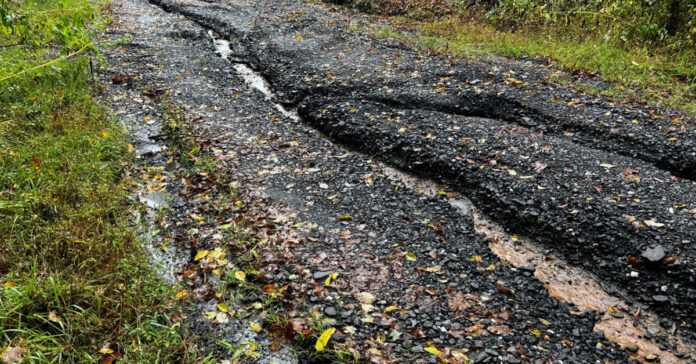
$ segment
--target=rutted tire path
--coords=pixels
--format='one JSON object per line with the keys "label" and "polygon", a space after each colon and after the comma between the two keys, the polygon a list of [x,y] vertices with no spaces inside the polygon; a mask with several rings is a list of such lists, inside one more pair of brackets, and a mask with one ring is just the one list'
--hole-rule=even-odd
{"label": "rutted tire path", "polygon": [[[622,106],[548,84],[537,66],[501,63],[478,64],[476,60],[463,60],[445,56],[425,56],[413,49],[345,31],[339,17],[320,8],[289,2],[228,2],[224,4],[152,0],[165,9],[182,14],[230,39],[234,53],[258,70],[272,84],[281,103],[299,103],[301,117],[337,141],[410,170],[450,184],[467,193],[481,209],[506,226],[560,249],[572,263],[588,268],[610,282],[627,287],[632,299],[644,302],[687,330],[681,332],[693,341],[693,315],[696,293],[694,233],[696,226],[694,181],[673,177],[661,167],[688,176],[696,170],[690,161],[696,156],[694,131],[684,125],[692,122],[663,111],[634,105]],[[473,110],[489,109],[461,114],[503,117],[503,121],[462,116],[433,110],[432,103]],[[542,112],[549,119],[527,115],[530,108]]]}
{"label": "rutted tire path", "polygon": [[[485,212],[516,230],[548,243],[553,233],[578,246],[578,235],[591,246],[595,238],[618,226],[614,243],[621,246],[628,238],[637,240],[626,247],[593,247],[605,254],[607,273],[588,269],[611,282],[625,283],[619,259],[661,238],[657,225],[626,229],[616,219],[618,208],[598,216],[609,221],[586,237],[582,220],[577,226],[548,206],[532,213],[536,203],[529,204],[523,190],[534,186],[534,191],[559,190],[556,179],[540,177],[529,187],[521,177],[554,169],[554,164],[529,159],[528,140],[518,140],[517,154],[528,158],[506,160],[510,141],[479,154],[494,157],[466,156],[462,141],[479,146],[481,138],[494,141],[504,122],[440,113],[441,107],[387,105],[374,84],[397,86],[400,82],[378,74],[373,79],[354,77],[364,83],[352,86],[346,77],[352,72],[317,65],[322,59],[302,62],[277,47],[276,42],[296,50],[304,40],[316,42],[305,26],[321,24],[330,40],[337,35],[360,42],[362,52],[375,44],[321,21],[340,17],[310,5],[282,2],[183,3],[165,2],[168,10],[184,13],[233,41],[232,53],[259,69],[278,93],[277,100],[287,104],[301,100],[300,111],[304,118],[334,139],[408,170],[414,165],[417,172],[451,185],[444,195],[429,196],[387,174],[387,170],[336,147],[251,88],[221,59],[215,57],[207,32],[186,20],[161,13],[137,0],[123,0],[123,23],[134,27],[126,32],[136,39],[112,55],[118,73],[131,72],[141,74],[126,90],[125,113],[152,113],[128,101],[134,97],[148,100],[153,88],[169,90],[170,98],[198,120],[201,135],[208,135],[212,146],[256,199],[293,220],[280,225],[306,242],[286,249],[287,256],[263,273],[296,287],[289,311],[306,320],[302,312],[314,312],[339,329],[334,341],[372,361],[438,360],[423,348],[434,345],[450,360],[465,355],[475,360],[496,362],[541,359],[575,362],[604,361],[625,362],[633,353],[620,349],[592,329],[600,316],[591,312],[575,315],[581,308],[553,300],[527,267],[519,270],[502,263],[488,248],[489,240],[476,235],[474,221],[447,203],[446,195],[464,191]],[[669,174],[642,162],[589,148],[573,158],[584,178],[605,174],[606,169],[629,170],[595,165],[627,163],[641,171],[602,182],[600,191],[616,186],[630,188],[639,183],[650,183],[655,195],[667,197],[659,203],[648,196],[656,215],[634,219],[668,225],[673,231],[663,243],[669,252],[676,236],[688,241],[692,205],[675,210],[689,218],[682,222],[657,211],[681,198],[693,203],[691,181],[672,181]],[[661,268],[638,268],[641,283],[649,289],[645,302],[660,310],[651,297],[663,294],[677,309],[672,312],[662,309],[665,329],[656,329],[653,347],[643,346],[638,358],[658,355],[664,361],[677,362],[684,353],[669,336],[671,328],[688,339],[693,329],[686,320],[690,301],[679,301],[693,294],[693,275],[688,275],[690,256],[685,254],[678,259],[675,279]],[[200,317],[218,302],[207,295],[193,300],[192,319],[202,336],[235,341],[234,328],[222,328]],[[569,155],[578,151],[561,137],[549,137],[519,128],[526,137],[541,140]],[[629,303],[614,310],[636,313],[646,293],[629,285]],[[562,242],[557,252],[579,254],[568,261],[578,265],[596,254],[581,246],[565,247]],[[449,149],[464,149],[449,158],[468,166],[463,176],[485,176],[460,178],[446,173]],[[554,231],[544,236],[544,218],[574,230],[576,234]],[[324,289],[308,289],[332,272],[339,272],[339,278]],[[202,234],[200,246],[216,247],[215,234]],[[592,196],[598,211],[615,199]],[[513,188],[515,193],[491,197],[491,188],[501,191]],[[524,204],[499,207],[499,201],[518,199]],[[596,213],[570,204],[560,210]],[[185,245],[176,247],[189,257],[196,247]],[[302,88],[296,81],[327,84]],[[179,213],[201,207],[194,204],[179,207]],[[591,185],[571,181],[567,190]],[[528,172],[521,167],[522,163],[539,163]],[[401,46],[390,49],[406,54],[415,52]],[[321,45],[315,44],[305,51],[312,56]],[[467,133],[482,132],[481,136],[458,135],[464,127]],[[148,124],[152,120],[135,117],[132,122]],[[122,85],[112,85],[109,92],[118,93]],[[303,220],[309,228],[291,228]],[[362,90],[360,98],[345,90]],[[231,354],[217,348],[218,358]],[[660,183],[677,190],[667,193]],[[662,290],[665,283],[681,285]],[[383,91],[396,101],[395,92]],[[409,253],[417,260],[404,259]]]}

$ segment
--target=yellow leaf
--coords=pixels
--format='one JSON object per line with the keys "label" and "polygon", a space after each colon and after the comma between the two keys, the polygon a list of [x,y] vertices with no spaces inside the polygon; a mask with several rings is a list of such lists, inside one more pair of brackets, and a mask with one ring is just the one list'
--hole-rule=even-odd
{"label": "yellow leaf", "polygon": [[302,39],[302,35],[297,35],[295,38],[295,40],[301,40]]}
{"label": "yellow leaf", "polygon": [[217,309],[223,312],[228,312],[228,308],[225,303],[220,303],[216,305]]}
{"label": "yellow leaf", "polygon": [[439,355],[442,353],[434,346],[429,346],[423,349],[425,350],[425,351],[434,355],[440,356]]}
{"label": "yellow leaf", "polygon": [[246,276],[244,272],[242,271],[236,271],[234,274],[234,276],[237,280],[242,281],[244,281]]}
{"label": "yellow leaf", "polygon": [[197,261],[207,256],[208,255],[208,251],[206,250],[201,250],[195,255],[194,260],[195,261]]}
{"label": "yellow leaf", "polygon": [[208,319],[214,319],[217,314],[215,311],[208,311],[204,313],[204,317]]}
{"label": "yellow leaf", "polygon": [[213,251],[208,254],[209,257],[213,259],[223,258],[225,254],[220,247],[216,247]]}
{"label": "yellow leaf", "polygon": [[229,322],[229,317],[227,313],[223,312],[218,312],[215,317],[214,323],[221,324],[225,324]]}
{"label": "yellow leaf", "polygon": [[339,194],[337,193],[333,195],[327,197],[328,200],[331,200],[339,196]]}
{"label": "yellow leaf", "polygon": [[417,257],[413,253],[409,252],[403,257],[407,260],[410,261],[417,261]]}
{"label": "yellow leaf", "polygon": [[180,299],[188,295],[188,292],[184,290],[181,290],[176,293],[176,298],[179,299]]}
{"label": "yellow leaf", "polygon": [[111,348],[110,350],[110,345],[108,344],[106,345],[105,345],[99,349],[99,353],[104,354],[110,354],[114,352]]}
{"label": "yellow leaf", "polygon": [[319,352],[323,351],[331,337],[336,330],[336,329],[332,327],[324,331],[317,340],[316,344],[315,345],[316,351]]}
{"label": "yellow leaf", "polygon": [[53,310],[48,313],[48,317],[49,321],[50,321],[58,323],[62,322],[62,320],[57,314],[55,310]]}
{"label": "yellow leaf", "polygon": [[351,220],[352,218],[352,216],[350,215],[343,215],[339,217],[339,219],[344,221],[347,220]]}
{"label": "yellow leaf", "polygon": [[249,322],[250,327],[256,332],[258,333],[262,331],[262,327],[258,324],[254,322]]}
{"label": "yellow leaf", "polygon": [[331,273],[329,277],[326,279],[325,284],[327,286],[329,286],[331,284],[331,280],[335,280],[338,276],[338,273],[336,272],[332,273]]}
{"label": "yellow leaf", "polygon": [[397,309],[399,309],[397,308],[399,307],[391,305],[393,306],[388,306],[390,307],[385,308],[384,313],[388,313]]}

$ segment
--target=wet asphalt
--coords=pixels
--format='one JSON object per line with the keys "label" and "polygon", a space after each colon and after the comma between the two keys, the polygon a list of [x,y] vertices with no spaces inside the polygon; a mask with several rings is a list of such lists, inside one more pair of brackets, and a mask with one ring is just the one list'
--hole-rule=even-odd
{"label": "wet asphalt", "polygon": [[[639,307],[659,313],[665,331],[673,330],[687,342],[694,342],[695,262],[696,189],[693,183],[696,139],[688,120],[668,111],[633,104],[623,105],[548,83],[548,69],[541,63],[464,59],[432,53],[346,29],[355,18],[319,5],[290,1],[234,1],[224,2],[115,0],[116,23],[106,32],[107,39],[129,39],[106,53],[111,66],[103,70],[109,108],[134,131],[136,150],[153,150],[143,155],[143,163],[163,163],[169,156],[150,145],[160,133],[159,103],[164,99],[182,108],[206,143],[206,151],[216,155],[239,186],[239,195],[255,203],[273,225],[274,247],[269,247],[256,283],[290,287],[282,308],[291,318],[308,321],[311,312],[338,329],[333,343],[356,351],[362,359],[377,362],[438,362],[439,358],[423,349],[433,345],[449,359],[464,355],[477,362],[629,362],[631,354],[592,330],[598,316],[552,299],[530,269],[518,269],[502,262],[488,249],[489,242],[475,232],[471,217],[447,203],[448,195],[462,194],[510,232],[527,236],[555,254],[597,276],[630,304],[629,314]],[[222,360],[231,355],[217,340],[242,341],[251,337],[263,344],[256,362],[312,360],[302,351],[278,353],[268,348],[268,332],[254,333],[234,319],[227,327],[202,318],[219,300],[204,294],[191,302],[186,325],[200,336],[200,346]],[[183,199],[170,207],[171,235],[189,235],[177,248],[180,256],[193,257],[196,249],[221,246],[213,232],[232,212],[210,213],[209,199]],[[229,62],[217,56],[207,30],[230,41],[232,61],[245,64],[267,79],[275,94],[272,100],[248,85]],[[443,195],[430,196],[387,176],[379,161],[442,185]],[[299,111],[300,123],[277,110],[276,102]],[[207,273],[189,284],[192,290],[214,284]],[[211,217],[203,225],[184,220],[192,213]],[[181,195],[182,184],[174,182],[168,187],[172,196]],[[676,350],[668,339],[657,338],[667,352]],[[115,75],[134,75],[130,82],[113,82]],[[334,271],[339,277],[328,287],[323,282]]]}

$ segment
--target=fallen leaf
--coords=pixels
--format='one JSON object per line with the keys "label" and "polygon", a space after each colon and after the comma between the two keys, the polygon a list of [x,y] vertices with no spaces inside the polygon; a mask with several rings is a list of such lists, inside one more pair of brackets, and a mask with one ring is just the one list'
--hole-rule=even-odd
{"label": "fallen leaf", "polygon": [[438,272],[441,270],[441,266],[437,266],[429,267],[425,268],[425,267],[420,266],[416,268],[419,270],[433,273]]}
{"label": "fallen leaf", "polygon": [[336,330],[336,329],[332,327],[324,331],[317,340],[315,347],[316,351],[319,352],[323,351],[331,337]]}
{"label": "fallen leaf", "polygon": [[242,271],[237,271],[234,273],[234,277],[238,280],[241,281],[245,281],[246,274]]}
{"label": "fallen leaf", "polygon": [[491,325],[486,329],[490,332],[494,334],[501,335],[507,335],[514,334],[512,330],[506,326],[498,325]]}
{"label": "fallen leaf", "polygon": [[217,324],[225,324],[229,322],[229,316],[227,313],[223,312],[218,312],[215,317],[215,319],[213,322]]}
{"label": "fallen leaf", "polygon": [[0,359],[5,363],[11,364],[20,363],[23,361],[24,357],[28,350],[16,344],[14,344],[4,349],[0,355]]}
{"label": "fallen leaf", "polygon": [[653,219],[649,219],[651,220],[644,220],[644,222],[647,226],[656,227],[663,227],[665,224],[657,222]]}
{"label": "fallen leaf", "polygon": [[367,292],[362,292],[355,294],[356,299],[358,299],[361,303],[365,303],[369,304],[373,303],[376,298],[376,297],[373,293]]}
{"label": "fallen leaf", "polygon": [[252,321],[253,322],[249,322],[249,326],[257,333],[261,332],[262,331],[262,327],[258,324],[257,323]]}
{"label": "fallen leaf", "polygon": [[335,280],[338,276],[339,274],[336,272],[332,273],[329,276],[325,281],[325,285],[328,286],[330,285],[332,280]]}
{"label": "fallen leaf", "polygon": [[514,296],[516,296],[515,295],[514,291],[508,288],[501,285],[499,285],[498,288],[499,291],[507,295]]}
{"label": "fallen leaf", "polygon": [[390,306],[384,309],[383,313],[388,313],[397,309],[399,309],[397,308],[399,307],[391,305],[393,306]]}
{"label": "fallen leaf", "polygon": [[408,333],[416,338],[421,338],[425,337],[425,332],[420,328],[415,328],[411,330]]}
{"label": "fallen leaf", "polygon": [[300,318],[296,318],[288,321],[289,324],[291,329],[296,333],[298,333],[302,332],[304,324],[305,324],[305,320]]}
{"label": "fallen leaf", "polygon": [[404,257],[406,260],[414,262],[417,261],[417,258],[413,253],[409,252],[405,254]]}
{"label": "fallen leaf", "polygon": [[110,354],[114,352],[114,350],[110,348],[110,343],[108,343],[104,345],[98,350],[99,353],[104,354]]}
{"label": "fallen leaf", "polygon": [[207,256],[209,252],[207,251],[209,250],[201,250],[195,255],[194,260],[195,261],[197,261]]}
{"label": "fallen leaf", "polygon": [[48,314],[48,319],[49,321],[58,323],[62,322],[62,319],[58,316],[56,311],[55,310],[51,310]]}
{"label": "fallen leaf", "polygon": [[425,351],[431,354],[439,356],[442,353],[434,346],[429,346],[423,349],[425,350]]}

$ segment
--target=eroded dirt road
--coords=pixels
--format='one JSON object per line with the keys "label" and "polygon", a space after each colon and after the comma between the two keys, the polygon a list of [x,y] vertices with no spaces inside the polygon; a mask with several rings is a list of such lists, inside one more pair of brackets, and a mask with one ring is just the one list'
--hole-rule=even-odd
{"label": "eroded dirt road", "polygon": [[[198,348],[220,360],[240,358],[267,363],[357,359],[376,362],[616,362],[643,361],[682,362],[694,357],[696,292],[696,232],[696,137],[692,122],[665,111],[588,96],[548,83],[546,66],[536,63],[472,60],[432,54],[398,43],[347,30],[353,22],[368,21],[321,5],[292,1],[219,1],[119,0],[112,2],[116,20],[105,36],[122,44],[105,52],[111,66],[104,70],[105,98],[117,117],[133,131],[135,147],[142,162],[144,216],[159,227],[149,231],[167,276],[185,286],[181,297],[189,308],[181,321],[198,336]],[[189,131],[202,146],[198,153],[211,154],[234,188],[235,198],[228,206],[229,193],[207,172],[183,175],[166,146],[168,114],[175,107],[195,127]],[[314,355],[316,336],[335,327],[325,357]],[[255,237],[253,269],[242,269],[251,252],[236,243]]]}

